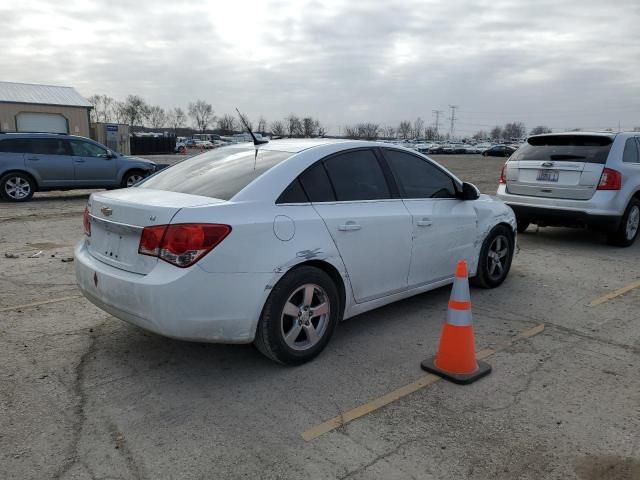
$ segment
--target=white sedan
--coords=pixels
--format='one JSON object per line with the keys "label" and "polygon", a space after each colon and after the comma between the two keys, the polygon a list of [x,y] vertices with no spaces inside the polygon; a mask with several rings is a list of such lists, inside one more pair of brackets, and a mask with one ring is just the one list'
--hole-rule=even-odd
{"label": "white sedan", "polygon": [[213,150],[156,173],[133,188],[91,194],[84,217],[85,236],[75,248],[77,282],[84,295],[98,307],[129,323],[168,337],[206,342],[255,343],[259,350],[275,361],[299,365],[322,352],[339,321],[395,301],[452,283],[457,260],[466,259],[476,284],[488,288],[499,286],[508,274],[514,250],[517,226],[513,211],[503,203],[486,196],[427,157],[408,149],[384,143],[322,140],[280,140],[257,146],[245,143]]}

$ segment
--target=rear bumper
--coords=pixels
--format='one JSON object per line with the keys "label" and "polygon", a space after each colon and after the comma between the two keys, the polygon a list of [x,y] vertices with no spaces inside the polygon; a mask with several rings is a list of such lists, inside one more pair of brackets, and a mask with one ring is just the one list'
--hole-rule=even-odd
{"label": "rear bumper", "polygon": [[86,298],[101,309],[124,321],[161,335],[177,339],[221,343],[248,343],[253,341],[258,318],[269,290],[264,289],[273,280],[273,274],[235,273],[209,273],[196,266],[186,269],[180,269],[161,261],[148,275],[142,275],[124,271],[101,262],[88,253],[83,239],[75,248],[75,259],[76,277],[79,288]]}
{"label": "rear bumper", "polygon": [[621,219],[619,216],[599,215],[594,215],[584,212],[572,210],[554,209],[508,204],[514,211],[518,219],[528,221],[543,226],[586,226],[600,230],[617,230]]}

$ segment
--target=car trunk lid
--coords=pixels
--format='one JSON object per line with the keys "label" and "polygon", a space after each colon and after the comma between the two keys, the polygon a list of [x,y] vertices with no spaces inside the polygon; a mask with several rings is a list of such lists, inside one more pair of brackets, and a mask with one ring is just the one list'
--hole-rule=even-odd
{"label": "car trunk lid", "polygon": [[177,212],[184,208],[219,203],[223,200],[188,194],[140,188],[130,188],[119,190],[92,194],[88,206],[91,217],[91,235],[88,240],[88,250],[93,257],[109,265],[131,272],[142,274],[148,274],[159,260],[155,257],[137,254],[143,227],[169,224]]}
{"label": "car trunk lid", "polygon": [[506,175],[507,190],[510,194],[579,200],[589,200],[596,191],[613,139],[605,135],[543,135],[530,137],[525,145],[518,149],[507,162]]}

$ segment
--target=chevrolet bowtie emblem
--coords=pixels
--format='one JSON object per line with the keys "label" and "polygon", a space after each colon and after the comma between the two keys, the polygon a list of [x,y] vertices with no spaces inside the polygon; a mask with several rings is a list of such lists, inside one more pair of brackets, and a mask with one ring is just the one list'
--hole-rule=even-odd
{"label": "chevrolet bowtie emblem", "polygon": [[107,207],[102,207],[100,211],[104,216],[108,216],[112,215],[113,212],[111,208]]}

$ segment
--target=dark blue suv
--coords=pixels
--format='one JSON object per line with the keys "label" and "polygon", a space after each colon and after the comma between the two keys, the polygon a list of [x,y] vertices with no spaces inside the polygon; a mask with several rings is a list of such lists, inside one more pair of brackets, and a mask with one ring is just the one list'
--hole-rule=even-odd
{"label": "dark blue suv", "polygon": [[31,199],[35,191],[58,190],[65,190],[77,188],[122,188],[132,186],[156,170],[156,164],[148,160],[119,154],[100,144],[87,138],[63,134],[17,133],[0,133],[0,196],[7,201],[27,201]]}

